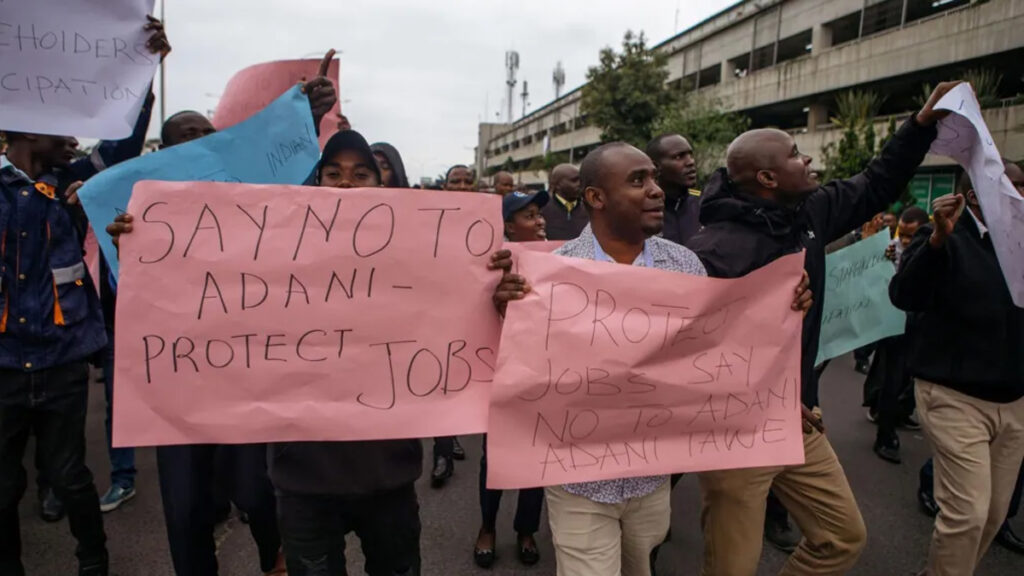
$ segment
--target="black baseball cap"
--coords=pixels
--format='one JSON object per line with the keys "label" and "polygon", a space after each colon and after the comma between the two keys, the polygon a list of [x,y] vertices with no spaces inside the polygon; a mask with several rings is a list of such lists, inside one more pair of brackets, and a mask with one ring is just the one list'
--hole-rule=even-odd
{"label": "black baseball cap", "polygon": [[319,180],[320,172],[324,161],[333,157],[343,150],[352,150],[359,153],[367,164],[374,172],[377,176],[378,181],[381,181],[381,174],[375,158],[369,145],[363,136],[358,132],[351,130],[340,131],[331,136],[325,145],[320,160],[317,164],[317,179]]}
{"label": "black baseball cap", "polygon": [[542,190],[534,193],[528,193],[517,191],[511,193],[504,196],[502,201],[503,217],[504,221],[508,221],[515,213],[532,204],[536,204],[540,208],[544,207],[549,201],[549,195],[546,191]]}

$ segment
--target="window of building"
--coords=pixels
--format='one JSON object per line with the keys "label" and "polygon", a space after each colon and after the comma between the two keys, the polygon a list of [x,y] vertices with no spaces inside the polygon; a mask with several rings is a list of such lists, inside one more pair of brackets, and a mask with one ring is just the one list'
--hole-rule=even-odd
{"label": "window of building", "polygon": [[825,25],[831,33],[831,45],[836,46],[857,39],[859,36],[860,29],[861,11],[857,11],[827,23]]}
{"label": "window of building", "polygon": [[751,62],[751,71],[754,71],[770,67],[774,65],[775,51],[775,45],[773,43],[757,49],[753,51]]}
{"label": "window of building", "polygon": [[532,135],[529,135],[523,138],[523,145],[527,145],[532,144],[532,143],[534,139]]}
{"label": "window of building", "polygon": [[701,88],[718,84],[721,82],[721,73],[722,69],[719,64],[715,64],[700,71],[698,77],[698,83]]}
{"label": "window of building", "polygon": [[886,30],[900,26],[902,17],[902,12],[904,0],[869,0],[869,5],[864,9],[863,27],[861,36],[868,36]]}
{"label": "window of building", "polygon": [[699,73],[695,72],[683,77],[680,81],[680,90],[685,93],[696,89],[696,86],[698,74]]}
{"label": "window of building", "polygon": [[812,30],[809,29],[804,31],[783,39],[779,41],[776,64],[800,57],[810,53],[812,41]]}
{"label": "window of building", "polygon": [[906,22],[914,21],[969,4],[971,0],[907,0],[907,7]]}
{"label": "window of building", "polygon": [[750,70],[750,60],[751,56],[749,52],[728,60],[728,69],[730,74],[737,78],[741,78],[746,77]]}

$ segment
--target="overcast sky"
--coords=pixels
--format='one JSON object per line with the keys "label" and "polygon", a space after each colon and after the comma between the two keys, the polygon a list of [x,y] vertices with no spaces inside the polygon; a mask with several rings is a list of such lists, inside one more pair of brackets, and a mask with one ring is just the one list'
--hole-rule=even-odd
{"label": "overcast sky", "polygon": [[[453,163],[472,163],[478,123],[486,118],[497,122],[496,113],[503,109],[506,49],[520,52],[517,94],[522,91],[522,80],[529,81],[529,113],[553,99],[552,70],[562,60],[566,75],[565,93],[583,83],[587,67],[595,64],[601,47],[619,45],[626,29],[643,30],[653,45],[674,35],[678,9],[678,30],[683,30],[735,2],[731,0],[516,0],[171,0],[166,7],[166,27],[174,50],[167,62],[167,115],[183,109],[213,110],[228,79],[241,68],[264,61],[321,55],[330,47],[341,52],[340,93],[342,108],[354,127],[370,141],[390,141],[401,152],[411,181],[440,173]],[[518,95],[513,106],[517,119],[522,112],[522,103]],[[155,118],[150,133],[158,135],[159,122]]]}

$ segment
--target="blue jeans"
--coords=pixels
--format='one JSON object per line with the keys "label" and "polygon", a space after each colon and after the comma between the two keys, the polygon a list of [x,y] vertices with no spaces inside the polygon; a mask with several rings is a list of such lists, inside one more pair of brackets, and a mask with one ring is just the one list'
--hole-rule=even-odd
{"label": "blue jeans", "polygon": [[104,358],[104,370],[106,405],[106,421],[105,421],[108,451],[111,469],[111,485],[121,487],[126,489],[134,487],[136,473],[134,448],[112,448],[112,415],[114,368],[114,335],[112,330],[107,330],[108,343]]}

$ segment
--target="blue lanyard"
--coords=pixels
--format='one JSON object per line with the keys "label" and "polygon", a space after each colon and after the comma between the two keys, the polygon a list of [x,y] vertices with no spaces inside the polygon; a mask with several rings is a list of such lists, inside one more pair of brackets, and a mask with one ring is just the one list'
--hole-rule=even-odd
{"label": "blue lanyard", "polygon": [[[594,252],[596,260],[602,260],[614,263],[616,261],[606,254],[595,236],[594,239]],[[648,241],[645,240],[641,255],[644,267],[653,268],[653,259],[648,248]]]}

